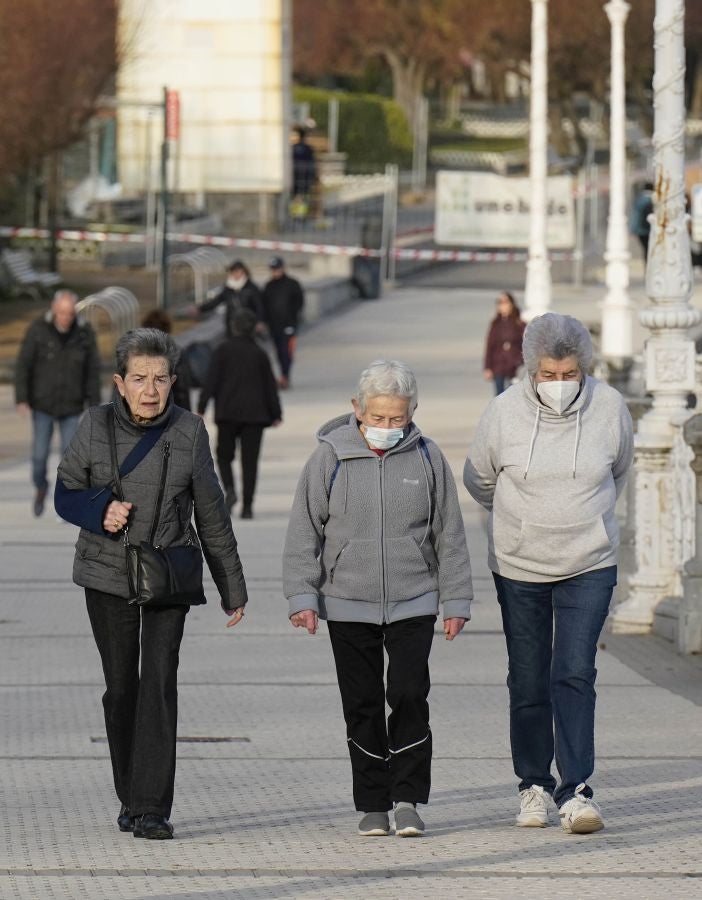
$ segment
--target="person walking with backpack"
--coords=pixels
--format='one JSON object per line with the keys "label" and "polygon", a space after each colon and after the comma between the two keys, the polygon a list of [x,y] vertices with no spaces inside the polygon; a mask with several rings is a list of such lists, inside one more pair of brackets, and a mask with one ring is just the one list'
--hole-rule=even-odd
{"label": "person walking with backpack", "polygon": [[[390,834],[389,810],[394,810],[395,835],[402,837],[421,836],[426,828],[415,806],[429,802],[432,749],[428,699],[430,685],[428,661],[437,615],[442,611],[445,638],[453,641],[470,617],[472,588],[468,550],[454,479],[446,459],[434,442],[424,436],[412,419],[418,402],[415,375],[400,361],[375,360],[361,375],[351,414],[343,413],[319,428],[318,445],[303,470],[294,499],[284,548],[283,577],[291,624],[316,634],[319,618],[327,620],[346,724],[356,809],[363,813],[357,831],[365,837]],[[384,650],[388,655],[387,682],[384,681]],[[386,696],[391,712],[386,722]]]}

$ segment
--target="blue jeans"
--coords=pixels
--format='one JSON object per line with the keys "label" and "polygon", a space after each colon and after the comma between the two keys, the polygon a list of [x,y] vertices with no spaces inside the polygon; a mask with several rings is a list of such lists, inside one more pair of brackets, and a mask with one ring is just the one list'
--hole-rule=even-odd
{"label": "blue jeans", "polygon": [[81,414],[56,418],[45,412],[33,410],[32,414],[33,426],[32,469],[32,477],[34,485],[37,490],[46,490],[48,486],[47,475],[47,464],[50,451],[55,421],[59,426],[61,441],[61,454],[64,454],[77,428]]}
{"label": "blue jeans", "polygon": [[505,391],[505,390],[508,385],[508,377],[504,375],[498,375],[494,374],[493,379],[495,390],[495,394],[498,395]]}
{"label": "blue jeans", "polygon": [[[598,639],[608,611],[617,573],[616,565],[555,582],[541,583],[518,581],[493,573],[501,609],[509,659],[508,684],[510,699],[510,735],[514,772],[520,778],[519,791],[538,784],[552,795],[558,807],[572,798],[578,784],[586,783],[585,796],[593,796],[586,782],[594,770],[595,658]],[[551,769],[554,752],[560,782],[557,787]]]}

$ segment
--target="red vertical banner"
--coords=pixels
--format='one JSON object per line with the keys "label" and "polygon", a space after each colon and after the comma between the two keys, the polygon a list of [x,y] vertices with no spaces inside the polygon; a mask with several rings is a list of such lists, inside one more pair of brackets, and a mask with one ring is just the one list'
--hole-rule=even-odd
{"label": "red vertical banner", "polygon": [[178,90],[166,90],[166,109],[165,136],[166,140],[178,140],[180,136],[180,98]]}

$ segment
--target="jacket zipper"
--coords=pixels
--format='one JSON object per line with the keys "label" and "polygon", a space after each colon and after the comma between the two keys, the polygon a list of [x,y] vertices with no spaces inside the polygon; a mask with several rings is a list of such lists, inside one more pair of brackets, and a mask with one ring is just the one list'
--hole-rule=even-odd
{"label": "jacket zipper", "polygon": [[[163,451],[163,458],[158,496],[157,498],[156,509],[160,518],[160,512],[165,491],[168,462],[170,454],[170,442],[165,441]],[[154,543],[156,531],[160,523],[155,520],[150,542]]]}
{"label": "jacket zipper", "polygon": [[380,546],[379,550],[381,602],[380,605],[380,625],[386,620],[386,607],[387,599],[385,579],[385,568],[384,511],[384,456],[378,458],[379,468],[379,530]]}

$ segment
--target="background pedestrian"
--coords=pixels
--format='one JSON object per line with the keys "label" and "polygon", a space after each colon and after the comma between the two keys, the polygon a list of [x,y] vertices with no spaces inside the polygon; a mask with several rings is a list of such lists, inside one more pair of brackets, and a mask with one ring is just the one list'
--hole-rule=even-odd
{"label": "background pedestrian", "polygon": [[233,314],[233,335],[216,348],[198,403],[198,414],[203,415],[211,397],[215,402],[215,420],[218,429],[217,446],[217,463],[225,493],[226,506],[231,510],[237,501],[237,495],[232,465],[238,443],[241,461],[243,503],[241,516],[244,520],[253,518],[253,503],[257,479],[258,463],[264,427],[281,425],[282,415],[275,381],[268,355],[256,342],[254,337],[256,321],[252,311],[243,309]]}
{"label": "background pedestrian", "polygon": [[296,348],[296,338],[300,316],[304,303],[304,295],[300,282],[286,274],[283,258],[276,256],[271,259],[269,265],[271,276],[263,290],[263,304],[264,318],[274,344],[280,368],[279,387],[286,390],[290,385],[290,373]]}
{"label": "background pedestrian", "polygon": [[261,298],[261,291],[251,278],[249,269],[242,260],[234,260],[228,268],[225,282],[215,296],[197,308],[200,313],[205,313],[213,310],[224,303],[225,313],[226,333],[231,336],[234,314],[239,309],[249,309],[254,313],[257,323],[262,323],[263,317],[263,310]]}
{"label": "background pedestrian", "polygon": [[499,296],[496,302],[497,312],[490,325],[486,341],[484,360],[484,379],[493,381],[496,395],[502,393],[514,377],[523,361],[522,354],[522,338],[526,323],[521,319],[520,311],[512,294],[504,290]]}
{"label": "background pedestrian", "polygon": [[80,416],[86,407],[100,403],[100,358],[94,332],[88,323],[78,318],[76,313],[77,295],[70,290],[59,290],[54,296],[49,311],[31,324],[26,333],[19,351],[16,366],[15,388],[17,412],[24,415],[31,410],[33,431],[32,442],[32,478],[35,489],[33,504],[34,516],[43,514],[48,488],[47,467],[54,429],[58,425],[63,455],[76,430]]}

